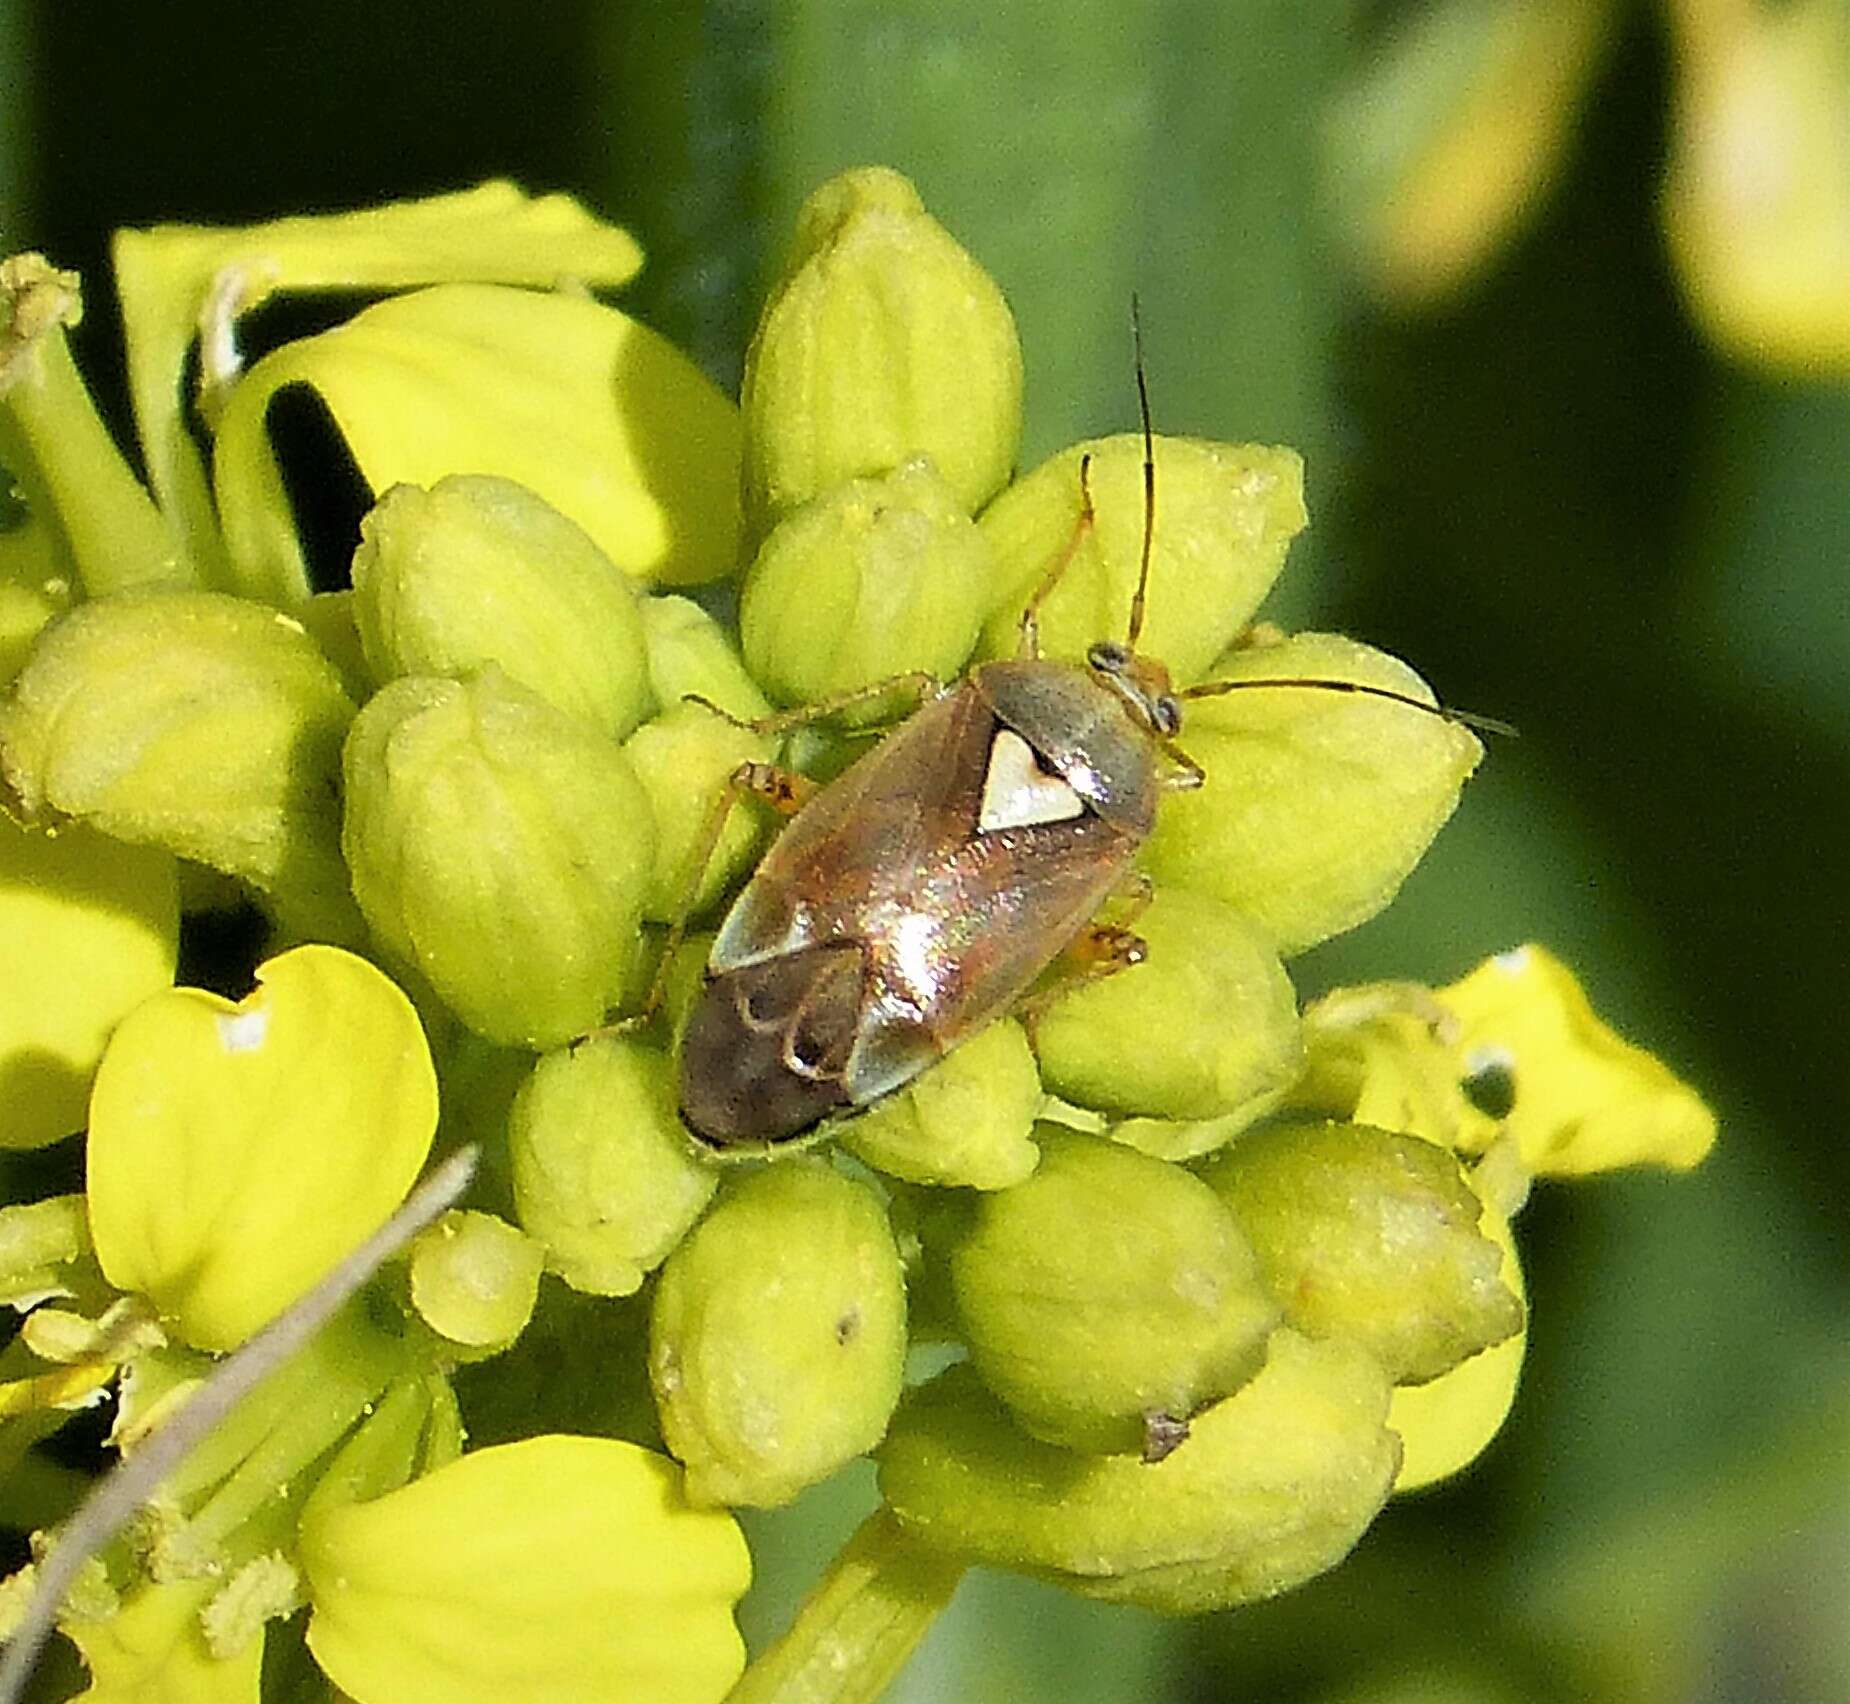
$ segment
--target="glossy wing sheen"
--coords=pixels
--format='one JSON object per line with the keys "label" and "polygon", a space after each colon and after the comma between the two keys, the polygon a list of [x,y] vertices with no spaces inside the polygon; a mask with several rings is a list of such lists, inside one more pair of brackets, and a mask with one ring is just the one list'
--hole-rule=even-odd
{"label": "glossy wing sheen", "polygon": [[747,967],[819,947],[856,946],[865,966],[857,1033],[840,1081],[850,1103],[861,1106],[891,1091],[1011,1005],[1096,911],[1132,858],[1140,841],[1089,811],[1073,819],[979,833],[977,821],[997,720],[979,692],[968,682],[926,705],[811,802],[776,841],[727,917],[708,960],[715,982]]}

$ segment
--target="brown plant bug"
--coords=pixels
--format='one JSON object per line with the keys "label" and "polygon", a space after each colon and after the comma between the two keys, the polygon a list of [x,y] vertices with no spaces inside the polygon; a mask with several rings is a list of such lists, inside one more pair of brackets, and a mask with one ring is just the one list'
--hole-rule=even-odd
{"label": "brown plant bug", "polygon": [[[1139,653],[1154,538],[1156,462],[1147,385],[1133,306],[1137,383],[1143,436],[1144,514],[1140,568],[1124,640],[1094,643],[1083,665],[1040,657],[1037,614],[1094,522],[1087,456],[1080,462],[1081,514],[1072,536],[1023,608],[1016,657],[980,664],[948,689],[926,675],[904,676],[744,727],[776,733],[905,688],[918,694],[919,708],[826,787],[758,762],[735,771],[711,834],[738,793],[752,791],[792,818],[725,915],[681,1039],[679,1105],[686,1124],[712,1149],[762,1151],[892,1094],[992,1020],[1140,962],[1145,944],[1123,924],[1096,921],[1107,901],[1147,904],[1149,881],[1131,868],[1165,792],[1201,786],[1204,771],[1177,745],[1183,701],[1251,687],[1328,690],[1377,697],[1495,732],[1508,729],[1383,687],[1343,680],[1277,679],[1207,682],[1176,691],[1162,662]],[[1064,956],[1065,978],[1032,994],[1035,984]]]}

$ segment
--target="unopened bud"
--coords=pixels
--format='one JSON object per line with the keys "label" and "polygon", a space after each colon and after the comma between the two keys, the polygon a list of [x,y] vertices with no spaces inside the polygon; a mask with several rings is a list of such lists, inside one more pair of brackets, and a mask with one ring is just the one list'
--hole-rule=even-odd
{"label": "unopened bud", "polygon": [[1043,1125],[1041,1166],[1027,1181],[979,1200],[970,1232],[956,1246],[950,1265],[958,1311],[977,1372],[1032,1435],[1081,1450],[1166,1454],[1162,1429],[1176,1440],[1198,1408],[1232,1392],[1258,1369],[1279,1310],[1260,1280],[1252,1249],[1214,1192],[1186,1171],[1104,1140]]}
{"label": "unopened bud", "polygon": [[916,456],[888,475],[845,482],[788,515],[768,536],[745,581],[740,618],[745,655],[753,673],[781,703],[815,701],[913,670],[948,677],[961,668],[973,649],[991,588],[990,552],[982,534],[928,458]]}
{"label": "unopened bud", "polygon": [[465,682],[406,676],[380,691],[356,720],[344,754],[346,810],[342,836],[359,905],[384,945],[417,968],[464,1023],[492,1041],[536,1047],[554,1046],[596,1026],[620,995],[639,942],[639,918],[654,848],[647,798],[620,747],[491,669]]}
{"label": "unopened bud", "polygon": [[126,592],[84,603],[43,634],[0,707],[0,771],[28,820],[78,818],[121,840],[158,846],[245,879],[271,902],[288,928],[326,940],[347,941],[360,934],[326,803],[336,789],[340,746],[354,712],[339,676],[298,622],[272,609],[213,592]]}
{"label": "unopened bud", "polygon": [[450,1210],[416,1239],[411,1250],[410,1293],[417,1312],[439,1335],[464,1348],[491,1351],[505,1347],[518,1337],[533,1312],[544,1255],[543,1245],[494,1215],[473,1210]]}
{"label": "unopened bud", "polygon": [[996,284],[925,210],[913,185],[890,169],[864,168],[843,173],[814,191],[800,211],[792,249],[747,353],[742,395],[746,432],[744,483],[748,524],[760,537],[784,513],[847,478],[887,471],[916,453],[929,454],[967,512],[977,509],[1004,484],[1013,466],[1020,431],[1022,362],[1014,321]]}
{"label": "unopened bud", "polygon": [[1133,1455],[1087,1456],[1038,1441],[1019,1431],[966,1367],[956,1367],[908,1397],[881,1452],[880,1488],[903,1526],[928,1544],[998,1566],[1028,1570],[1089,1596],[1132,1602],[1169,1614],[1196,1613],[1271,1597],[1340,1562],[1386,1500],[1399,1458],[1399,1443],[1384,1423],[1391,1393],[1373,1358],[1349,1343],[1314,1343],[1283,1327],[1272,1338],[1263,1370],[1240,1390],[1195,1418],[1186,1439],[1163,1460],[1150,1464]]}
{"label": "unopened bud", "polygon": [[591,726],[620,739],[642,719],[651,698],[637,598],[629,582],[579,526],[513,480],[487,475],[453,475],[426,491],[410,484],[391,487],[361,523],[362,541],[353,562],[356,619],[372,673],[381,682],[407,675],[463,677],[493,662],[508,676]]}
{"label": "unopened bud", "polygon": [[741,1177],[665,1264],[656,1292],[649,1363],[665,1439],[687,1468],[689,1497],[695,1502],[777,1506],[879,1442],[898,1397],[905,1346],[905,1296],[900,1260],[883,1208],[873,1192],[818,1161],[799,1160]]}
{"label": "unopened bud", "polygon": [[1478,1228],[1482,1207],[1452,1154],[1422,1140],[1352,1124],[1285,1125],[1248,1135],[1215,1159],[1204,1177],[1231,1209],[1257,1251],[1268,1285],[1284,1304],[1289,1323],[1315,1338],[1343,1337],[1367,1347],[1396,1383],[1422,1383],[1521,1330],[1524,1310],[1500,1279],[1501,1252]]}
{"label": "unopened bud", "polygon": [[[1180,683],[1196,679],[1246,624],[1283,566],[1289,542],[1306,525],[1302,461],[1292,450],[1162,436],[1155,440],[1156,504],[1145,626],[1138,643],[1149,655],[1162,658]],[[1022,607],[1064,557],[1057,582],[1038,612],[1042,654],[1077,660],[1101,637],[1126,634],[1139,575],[1147,505],[1142,437],[1125,433],[1064,449],[1018,480],[985,511],[980,522],[1007,593],[992,605],[980,650],[989,657],[1014,655]],[[1082,530],[1081,460],[1087,460],[1094,520]]]}
{"label": "unopened bud", "polygon": [[515,1198],[521,1225],[545,1244],[547,1265],[576,1290],[599,1295],[630,1295],[679,1242],[706,1207],[717,1182],[715,1169],[700,1162],[676,1112],[673,1068],[667,1056],[626,1037],[602,1037],[542,1057],[516,1098],[508,1120]]}
{"label": "unopened bud", "polygon": [[1270,944],[1245,918],[1217,900],[1181,889],[1161,889],[1134,926],[1148,946],[1144,961],[1052,1001],[1036,1024],[1036,1044],[1044,1079],[1053,1092],[1087,1107],[1180,1120],[1220,1119],[1234,1114],[1249,1122],[1273,1106],[1298,1073],[1302,1058],[1294,991]]}
{"label": "unopened bud", "polygon": [[1020,1182],[1034,1171],[1040,1153],[1032,1137],[1034,1120],[1044,1098],[1032,1051],[1020,1023],[1002,1019],[983,1030],[896,1094],[890,1095],[843,1128],[842,1144],[865,1163],[889,1175],[916,1184],[994,1190]]}

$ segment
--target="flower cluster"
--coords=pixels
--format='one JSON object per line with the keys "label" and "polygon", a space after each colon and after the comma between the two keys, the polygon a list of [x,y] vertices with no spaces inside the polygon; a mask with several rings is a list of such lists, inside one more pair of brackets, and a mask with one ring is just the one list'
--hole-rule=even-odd
{"label": "flower cluster", "polygon": [[[1563,966],[1529,946],[1445,988],[1347,988],[1301,1011],[1284,961],[1385,906],[1450,813],[1482,749],[1402,662],[1335,634],[1282,634],[1254,617],[1305,517],[1298,459],[1286,450],[1157,437],[1152,539],[1141,437],[1096,439],[1015,477],[1023,366],[1002,294],[892,172],[857,170],[811,197],[751,348],[737,409],[647,328],[588,295],[635,272],[635,245],[568,202],[498,187],[341,217],[123,234],[116,249],[146,490],[113,455],[65,348],[77,281],[29,255],[0,269],[0,460],[23,499],[0,554],[0,1145],[28,1149],[86,1129],[84,1194],[0,1208],[0,1286],[26,1317],[0,1383],[0,1422],[20,1455],[114,1381],[124,1451],[173,1418],[220,1357],[301,1296],[395,1209],[437,1145],[484,1143],[479,1190],[211,1433],[63,1608],[100,1698],[253,1699],[296,1642],[358,1704],[502,1698],[717,1700],[744,1663],[730,1615],[750,1568],[730,1507],[775,1505],[873,1451],[885,1504],[735,1697],[872,1697],[973,1559],[1182,1614],[1277,1593],[1337,1563],[1391,1495],[1456,1472],[1495,1435],[1519,1375],[1525,1303],[1509,1222],[1534,1177],[1701,1158],[1713,1123],[1690,1091],[1599,1023]],[[788,1149],[723,1165],[682,1124],[675,1050],[715,925],[768,835],[758,815],[715,809],[739,766],[776,760],[827,777],[866,752],[881,681],[1013,654],[1032,598],[1043,654],[1070,661],[1123,632],[1146,548],[1150,598],[1140,643],[1177,683],[1282,684],[1191,702],[1180,742],[1206,781],[1167,802],[1143,853],[1142,961],[1111,976],[1078,974],[1045,942],[1052,982],[893,1094]],[[305,539],[269,427],[278,396],[308,389],[373,498],[335,588]],[[244,1001],[173,986],[179,918],[236,892],[262,904],[276,949]],[[243,361],[238,318],[272,293],[332,288],[381,294],[345,324]],[[743,569],[736,633],[680,592]],[[206,454],[180,392],[195,336]],[[911,1382],[908,1349],[929,1344],[943,1372]]]}

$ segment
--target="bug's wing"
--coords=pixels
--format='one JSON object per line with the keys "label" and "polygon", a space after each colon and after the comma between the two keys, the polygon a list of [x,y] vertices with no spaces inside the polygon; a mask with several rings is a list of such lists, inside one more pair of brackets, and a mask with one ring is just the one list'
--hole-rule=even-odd
{"label": "bug's wing", "polygon": [[807,948],[717,976],[706,985],[692,1012],[682,1042],[681,1106],[688,1123],[708,1142],[721,1146],[747,1141],[777,1141],[799,1133],[851,1100],[845,1079],[862,1019],[866,977],[865,955],[853,945]]}
{"label": "bug's wing", "polygon": [[961,688],[929,702],[811,800],[775,840],[721,926],[708,960],[715,975],[813,945],[863,938],[874,921],[874,907],[891,900],[913,875],[946,857],[973,822],[994,717],[972,692]]}
{"label": "bug's wing", "polygon": [[1068,819],[983,830],[981,823],[1001,728],[989,705],[967,684],[927,705],[815,798],[780,836],[727,917],[708,960],[716,985],[747,966],[766,966],[820,949],[851,945],[864,955],[865,969],[854,1049],[844,1073],[848,1099],[862,1106],[901,1086],[975,1030],[1004,1012],[1088,920],[1115,885],[1139,843],[1088,808]]}

